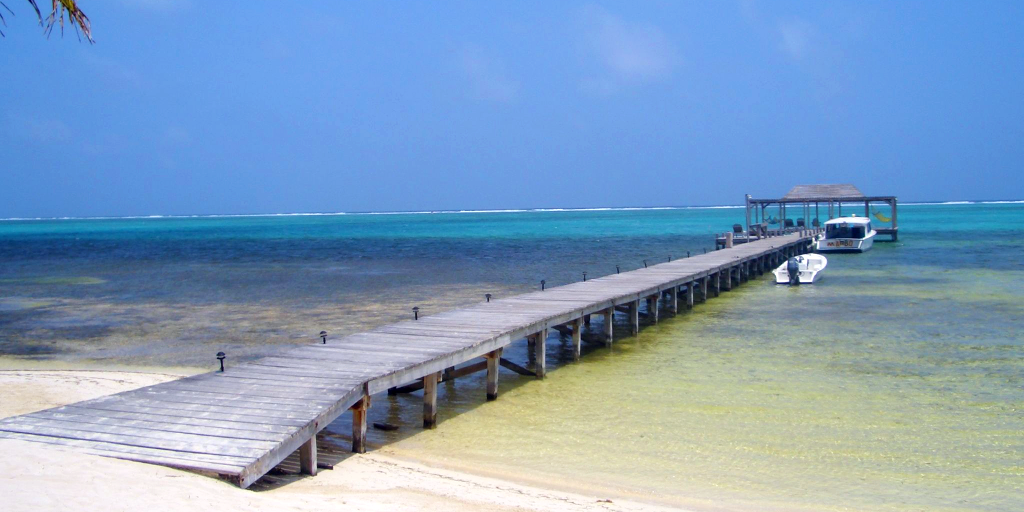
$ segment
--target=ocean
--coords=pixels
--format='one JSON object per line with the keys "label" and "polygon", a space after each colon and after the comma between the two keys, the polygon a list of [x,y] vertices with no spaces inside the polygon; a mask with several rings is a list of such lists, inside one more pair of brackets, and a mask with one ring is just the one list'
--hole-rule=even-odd
{"label": "ocean", "polygon": [[[866,254],[830,255],[824,279],[811,287],[776,287],[766,276],[616,342],[612,348],[585,346],[582,362],[573,364],[569,343],[553,335],[548,344],[548,377],[544,381],[502,373],[500,400],[486,403],[481,374],[439,386],[439,427],[428,432],[418,428],[421,400],[417,394],[375,398],[369,420],[399,424],[397,432],[371,431],[371,445],[400,456],[540,484],[685,506],[748,510],[1024,510],[1024,242],[1024,203],[901,204],[899,243],[878,243]],[[229,363],[255,358],[287,345],[314,342],[322,329],[335,337],[411,317],[414,306],[426,315],[482,300],[486,292],[501,297],[561,284],[599,276],[714,249],[714,234],[744,221],[742,207],[533,211],[24,220],[0,220],[0,360],[6,366],[49,363],[76,366],[181,366],[215,369],[215,352],[226,351]],[[525,341],[510,347],[506,357],[525,363]],[[344,417],[330,428],[341,442],[349,429]]]}

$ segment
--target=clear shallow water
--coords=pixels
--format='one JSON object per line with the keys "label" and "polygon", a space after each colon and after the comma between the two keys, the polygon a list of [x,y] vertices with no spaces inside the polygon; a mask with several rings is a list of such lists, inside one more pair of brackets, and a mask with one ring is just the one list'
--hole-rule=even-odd
{"label": "clear shallow water", "polygon": [[[428,432],[417,430],[420,396],[376,397],[370,419],[403,425],[397,433],[371,432],[371,439],[396,453],[552,485],[574,486],[686,505],[719,504],[729,508],[835,510],[1018,510],[1024,508],[1024,321],[1024,242],[1020,239],[1024,205],[909,205],[900,212],[902,243],[877,245],[866,255],[832,255],[824,282],[795,290],[757,280],[606,349],[587,347],[582,364],[572,364],[567,344],[549,339],[550,378],[542,381],[502,373],[500,400],[486,404],[480,374],[441,387],[439,428]],[[541,277],[555,284],[614,271],[615,262],[627,268],[712,245],[710,234],[739,220],[742,209],[289,218],[181,219],[0,223],[0,351],[22,357],[202,365],[222,346],[238,357],[256,356],[277,343],[305,342],[323,327],[338,333],[405,317],[413,304],[435,311],[478,300],[483,293],[510,294],[534,288]],[[512,360],[526,361],[523,342],[509,350]],[[331,427],[346,432],[344,420]]]}

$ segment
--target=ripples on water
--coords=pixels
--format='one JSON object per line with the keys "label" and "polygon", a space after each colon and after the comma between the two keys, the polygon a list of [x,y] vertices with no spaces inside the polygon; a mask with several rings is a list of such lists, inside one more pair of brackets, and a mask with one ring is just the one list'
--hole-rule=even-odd
{"label": "ripples on water", "polygon": [[[1021,204],[904,207],[901,244],[878,244],[866,255],[833,255],[823,282],[794,290],[759,280],[618,342],[612,350],[586,346],[582,364],[572,364],[567,342],[549,339],[550,377],[543,381],[502,373],[500,400],[484,403],[481,374],[440,386],[440,425],[430,432],[419,431],[420,396],[376,397],[370,419],[402,425],[398,432],[371,431],[371,439],[394,453],[547,484],[593,489],[679,504],[753,509],[864,510],[1016,510],[1024,507],[1024,371],[1022,242],[1008,236],[1024,221]],[[254,357],[280,344],[307,342],[322,328],[341,334],[405,318],[413,304],[434,312],[479,300],[483,294],[508,295],[534,289],[541,278],[556,284],[613,272],[616,262],[628,269],[712,245],[710,234],[740,220],[741,210],[673,210],[665,211],[517,213],[305,218],[180,219],[0,223],[0,348],[5,354],[40,359],[206,365],[221,347],[237,358]],[[524,342],[511,347],[508,358],[526,361]],[[332,426],[340,437],[347,432],[346,418]]]}

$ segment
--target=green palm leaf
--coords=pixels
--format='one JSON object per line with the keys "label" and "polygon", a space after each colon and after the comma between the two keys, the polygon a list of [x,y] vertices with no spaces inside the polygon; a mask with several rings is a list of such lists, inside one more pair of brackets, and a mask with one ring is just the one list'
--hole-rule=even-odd
{"label": "green palm leaf", "polygon": [[[44,27],[44,34],[49,36],[55,26],[59,26],[62,36],[64,31],[65,15],[69,23],[74,29],[77,35],[81,33],[90,43],[94,43],[91,33],[91,25],[88,18],[74,0],[51,0],[51,13],[44,19],[36,0],[27,0],[35,11],[40,24]],[[10,14],[14,14],[4,2],[0,1],[0,6]],[[0,25],[6,26],[6,22],[0,10]],[[5,36],[0,30],[0,37]]]}

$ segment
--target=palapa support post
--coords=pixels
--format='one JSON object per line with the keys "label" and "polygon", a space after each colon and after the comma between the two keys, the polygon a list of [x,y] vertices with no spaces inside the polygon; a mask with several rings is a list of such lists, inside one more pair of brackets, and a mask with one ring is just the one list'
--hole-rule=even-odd
{"label": "palapa support post", "polygon": [[581,319],[575,319],[572,323],[572,342],[573,358],[574,362],[578,362],[580,360],[581,350],[582,330],[583,324],[585,320]]}
{"label": "palapa support post", "polygon": [[534,338],[534,349],[535,371],[537,378],[542,379],[545,377],[546,369],[546,348],[547,328],[531,336]]}
{"label": "palapa support post", "polygon": [[365,395],[349,409],[352,411],[352,453],[366,453],[367,414],[367,409],[369,408],[371,399],[369,395]]}
{"label": "palapa support post", "polygon": [[302,444],[299,449],[300,469],[300,473],[314,476],[317,474],[317,452],[316,433],[312,434],[309,440]]}
{"label": "palapa support post", "polygon": [[614,320],[614,306],[606,309],[603,314],[604,318],[605,343],[609,348],[613,342]]}
{"label": "palapa support post", "polygon": [[423,388],[424,392],[423,399],[423,427],[430,430],[436,426],[437,412],[437,385],[441,377],[441,372],[436,373],[431,373],[423,377]]}
{"label": "palapa support post", "polygon": [[639,330],[639,299],[629,302],[629,311],[631,330],[633,335],[638,334]]}
{"label": "palapa support post", "polygon": [[494,401],[498,396],[498,384],[499,366],[503,348],[499,348],[494,351],[488,353],[484,355],[487,365],[487,372],[486,397],[488,401]]}

